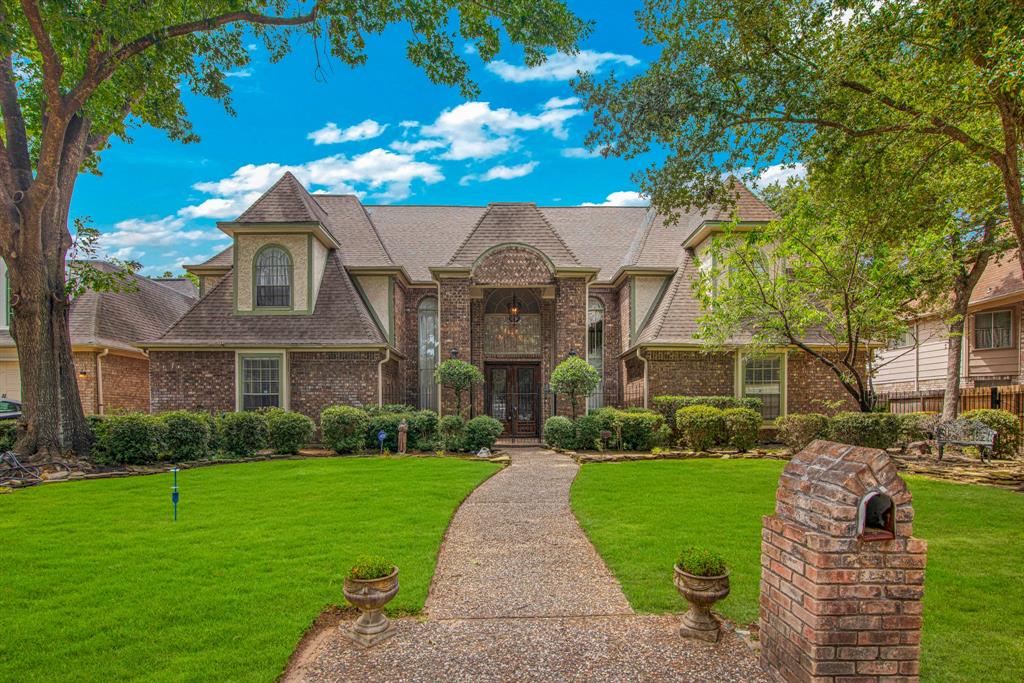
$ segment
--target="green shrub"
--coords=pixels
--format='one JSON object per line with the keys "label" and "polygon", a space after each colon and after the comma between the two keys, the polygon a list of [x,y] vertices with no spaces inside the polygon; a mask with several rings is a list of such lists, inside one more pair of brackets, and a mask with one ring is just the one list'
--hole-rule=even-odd
{"label": "green shrub", "polygon": [[652,436],[651,447],[654,448],[667,448],[672,446],[674,441],[671,428],[666,424],[661,424],[661,425]]}
{"label": "green shrub", "polygon": [[727,566],[724,559],[720,554],[704,548],[684,547],[681,551],[676,564],[683,571],[694,576],[709,577],[723,576],[727,571]]}
{"label": "green shrub", "polygon": [[621,449],[626,450],[647,451],[653,448],[660,428],[664,423],[664,419],[660,414],[644,409],[628,409],[623,411],[618,411],[616,418],[621,427]]}
{"label": "green shrub", "polygon": [[379,431],[385,432],[386,437],[383,443],[383,448],[392,452],[397,451],[397,438],[399,425],[404,418],[408,423],[409,413],[392,413],[378,412],[369,415],[365,433],[365,441],[370,449],[375,451],[381,449],[381,443],[378,438]]}
{"label": "green shrub", "polygon": [[431,410],[419,410],[410,414],[408,418],[409,425],[408,440],[409,448],[424,451],[433,451],[438,441],[438,414]]}
{"label": "green shrub", "polygon": [[600,417],[595,413],[592,413],[579,417],[576,422],[576,448],[588,450],[600,448],[600,433],[602,429],[602,425]]}
{"label": "green shrub", "polygon": [[730,408],[722,411],[728,444],[740,452],[746,452],[755,446],[757,442],[759,431],[763,423],[763,418],[758,411],[747,408]]}
{"label": "green shrub", "polygon": [[450,389],[455,392],[457,405],[456,412],[457,416],[462,416],[463,396],[464,392],[470,390],[473,385],[485,383],[483,373],[475,366],[465,361],[454,358],[449,358],[439,364],[435,370],[435,381],[443,387]]}
{"label": "green shrub", "polygon": [[619,434],[622,427],[620,417],[621,411],[612,407],[604,407],[588,414],[594,417],[598,424],[600,431],[605,431],[610,432],[611,436],[608,440],[607,446],[612,447],[619,447]]}
{"label": "green shrub", "polygon": [[465,434],[465,420],[459,415],[444,415],[438,422],[438,434],[445,449],[451,451],[458,451],[463,449],[463,445]]}
{"label": "green shrub", "polygon": [[12,450],[17,438],[17,420],[13,419],[8,419],[0,421],[0,452],[4,452]]}
{"label": "green shrub", "polygon": [[1019,421],[1012,413],[999,409],[978,409],[965,412],[960,417],[967,419],[977,420],[996,430],[996,437],[993,449],[993,455],[999,457],[1014,457],[1018,452],[1022,435]]}
{"label": "green shrub", "polygon": [[395,564],[388,559],[381,556],[373,556],[365,555],[357,558],[356,563],[349,569],[348,578],[359,580],[369,580],[387,577],[395,570]]}
{"label": "green shrub", "polygon": [[661,414],[678,438],[677,428],[675,422],[676,414],[680,408],[702,405],[710,406],[723,410],[734,408],[746,408],[759,411],[763,402],[756,398],[738,398],[731,396],[683,396],[667,395],[653,397],[653,409]]}
{"label": "green shrub", "polygon": [[553,393],[564,395],[568,398],[571,407],[572,419],[576,419],[580,402],[585,402],[587,397],[600,385],[601,374],[583,358],[578,356],[572,355],[557,365],[552,371],[550,379],[550,387]]}
{"label": "green shrub", "polygon": [[105,416],[104,427],[101,431],[101,441],[93,456],[97,461],[113,464],[137,464],[160,460],[165,452],[166,425],[156,416],[136,412]]}
{"label": "green shrub", "polygon": [[817,413],[807,413],[803,414],[793,414],[777,417],[775,423],[777,430],[777,438],[794,452],[800,451],[814,440],[828,438],[830,422],[827,416]]}
{"label": "green shrub", "polygon": [[262,412],[252,411],[223,413],[217,420],[218,443],[224,454],[230,457],[245,457],[250,456],[268,447],[268,433],[266,416]]}
{"label": "green shrub", "polygon": [[725,421],[723,411],[715,407],[704,405],[695,405],[679,409],[676,414],[676,420],[677,430],[681,444],[694,451],[705,451],[714,446],[724,443],[727,437]]}
{"label": "green shrub", "polygon": [[467,422],[465,428],[464,449],[471,452],[476,452],[483,448],[491,449],[504,430],[502,423],[493,417],[482,415],[473,418]]}
{"label": "green shrub", "polygon": [[573,450],[576,446],[576,429],[574,423],[568,418],[561,416],[552,416],[545,422],[543,430],[543,437],[545,442],[549,447],[567,450]]}
{"label": "green shrub", "polygon": [[924,412],[913,412],[915,413],[898,414],[897,417],[900,423],[900,429],[899,444],[904,447],[910,443],[927,440],[933,438],[935,428],[939,417],[936,413]]}
{"label": "green shrub", "polygon": [[307,445],[312,439],[315,428],[313,421],[305,415],[280,409],[273,409],[265,412],[268,430],[268,439],[270,446],[276,454],[294,454]]}
{"label": "green shrub", "polygon": [[364,410],[350,406],[343,405],[326,407],[321,413],[320,423],[324,445],[338,453],[352,453],[362,451],[365,447],[365,437],[368,420],[367,414]]}
{"label": "green shrub", "polygon": [[901,424],[897,415],[887,413],[840,412],[829,419],[828,438],[833,441],[851,445],[882,449],[893,448],[899,443]]}
{"label": "green shrub", "polygon": [[172,411],[163,413],[158,416],[166,428],[166,451],[168,459],[175,461],[188,461],[201,459],[209,457],[213,438],[213,429],[211,425],[211,416],[206,413],[183,411]]}

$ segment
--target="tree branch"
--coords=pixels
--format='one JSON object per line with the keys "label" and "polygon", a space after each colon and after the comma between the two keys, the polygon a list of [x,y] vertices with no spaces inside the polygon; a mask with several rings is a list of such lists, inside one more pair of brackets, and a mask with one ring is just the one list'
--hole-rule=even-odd
{"label": "tree branch", "polygon": [[49,108],[59,116],[63,115],[63,102],[60,90],[60,85],[64,70],[63,64],[55,49],[48,33],[43,23],[36,0],[21,0],[21,5],[43,61],[43,88],[46,93]]}
{"label": "tree branch", "polygon": [[[25,123],[14,78],[12,56],[8,53],[0,63],[0,108],[4,121],[7,152],[4,159],[9,161],[14,178],[12,190],[25,190],[31,181],[32,172]],[[5,18],[0,12],[0,22]]]}

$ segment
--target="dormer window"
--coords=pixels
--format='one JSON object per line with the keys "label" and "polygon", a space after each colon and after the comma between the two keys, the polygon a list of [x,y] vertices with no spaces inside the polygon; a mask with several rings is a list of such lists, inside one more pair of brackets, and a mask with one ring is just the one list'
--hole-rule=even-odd
{"label": "dormer window", "polygon": [[287,251],[278,246],[269,246],[259,251],[255,259],[254,267],[255,297],[256,307],[290,308],[292,304],[292,280],[293,270],[291,258]]}

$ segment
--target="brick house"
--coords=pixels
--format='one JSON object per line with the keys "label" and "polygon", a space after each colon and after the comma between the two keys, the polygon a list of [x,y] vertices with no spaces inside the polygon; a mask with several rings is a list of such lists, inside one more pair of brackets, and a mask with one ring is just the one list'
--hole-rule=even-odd
{"label": "brick house", "polygon": [[[186,278],[166,278],[152,279],[132,274],[130,279],[135,291],[111,292],[87,291],[75,298],[70,308],[69,319],[73,356],[82,405],[86,415],[128,410],[148,412],[150,408],[149,359],[137,342],[161,334],[196,302],[199,293]],[[10,318],[5,267],[0,260],[0,300],[5,302],[0,328],[0,395],[17,400],[21,398],[20,368],[17,349],[9,330]],[[102,262],[93,262],[94,268],[112,270],[112,265]]]}
{"label": "brick house", "polygon": [[[406,403],[451,413],[455,397],[442,394],[432,377],[437,363],[453,355],[476,364],[487,380],[470,398],[473,413],[494,415],[516,436],[537,435],[545,417],[570,408],[547,390],[552,367],[571,354],[583,356],[601,372],[603,381],[588,405],[646,405],[658,394],[758,395],[764,402],[765,417],[814,409],[813,400],[845,399],[844,390],[828,371],[787,348],[755,358],[736,348],[706,355],[695,336],[699,306],[692,289],[700,268],[710,264],[709,238],[731,220],[733,210],[686,214],[673,226],[645,207],[539,207],[532,203],[496,203],[485,206],[365,206],[354,196],[309,194],[291,174],[286,174],[236,220],[218,225],[235,243],[205,263],[186,268],[201,279],[201,300],[163,335],[142,344],[149,351],[153,410],[200,409],[227,411],[277,404],[313,416],[330,404]],[[775,215],[744,187],[738,187],[736,208],[742,227],[755,228]]]}

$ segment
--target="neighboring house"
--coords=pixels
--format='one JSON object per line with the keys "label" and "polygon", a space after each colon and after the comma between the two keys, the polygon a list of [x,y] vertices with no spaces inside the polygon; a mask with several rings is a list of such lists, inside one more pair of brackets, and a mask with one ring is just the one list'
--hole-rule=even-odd
{"label": "neighboring house", "polygon": [[[203,264],[186,268],[201,279],[199,303],[163,334],[140,345],[149,351],[153,410],[202,409],[221,411],[279,405],[315,417],[329,404],[406,403],[451,413],[454,397],[441,394],[432,376],[439,361],[455,355],[480,367],[486,381],[470,398],[475,413],[494,415],[516,436],[536,436],[546,416],[570,409],[547,390],[553,366],[575,352],[600,370],[603,380],[589,405],[646,405],[659,394],[755,395],[763,400],[766,419],[790,411],[820,410],[819,401],[849,401],[833,374],[801,353],[784,349],[758,358],[730,349],[705,355],[695,337],[700,309],[692,288],[701,266],[709,264],[708,239],[731,220],[732,210],[684,214],[678,224],[667,226],[662,217],[644,207],[539,207],[532,203],[496,203],[485,206],[363,206],[355,196],[311,195],[288,173],[237,219],[218,226],[234,240],[233,246]],[[754,229],[775,215],[747,190],[739,187],[736,209],[742,227]]]}
{"label": "neighboring house", "polygon": [[[131,292],[85,292],[72,302],[69,319],[73,356],[83,408],[86,414],[105,413],[118,410],[150,410],[149,361],[146,353],[137,346],[137,342],[161,334],[197,301],[197,292],[192,283],[184,279],[154,280],[134,274],[131,279],[137,289]],[[0,395],[21,399],[21,386],[17,350],[9,331],[9,308],[4,306],[3,326],[0,330]],[[3,284],[2,300],[8,300],[6,270],[0,266],[0,280]],[[112,270],[110,263],[94,262],[96,268]]]}
{"label": "neighboring house", "polygon": [[[1021,354],[1021,316],[1024,311],[1024,283],[1016,251],[1006,253],[988,265],[971,296],[961,359],[961,387],[989,387],[1024,383]],[[946,323],[936,315],[915,320],[904,337],[876,356],[875,391],[887,393],[944,389],[947,368],[948,334]]]}

